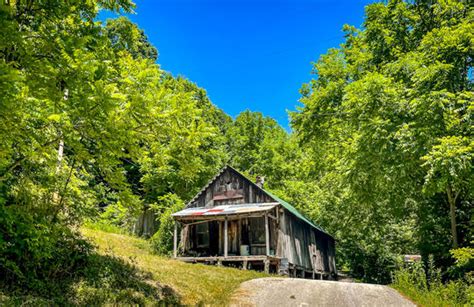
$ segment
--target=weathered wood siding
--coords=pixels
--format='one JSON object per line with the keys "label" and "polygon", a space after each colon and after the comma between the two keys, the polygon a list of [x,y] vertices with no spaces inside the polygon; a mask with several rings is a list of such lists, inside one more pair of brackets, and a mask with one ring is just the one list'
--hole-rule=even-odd
{"label": "weathered wood siding", "polygon": [[230,168],[226,168],[223,172],[197,195],[188,205],[188,207],[204,207],[208,208],[220,205],[248,203],[255,203],[274,202],[274,200],[265,193],[250,182],[244,177]]}
{"label": "weathered wood siding", "polygon": [[[270,253],[282,258],[287,258],[289,264],[301,269],[318,273],[336,273],[335,260],[335,243],[332,237],[310,225],[293,214],[281,205],[270,215],[278,218],[269,220],[270,240]],[[248,203],[278,202],[258,187],[232,168],[227,166],[205,187],[196,196],[186,207],[201,207],[210,208],[220,205]],[[240,244],[250,245],[250,255],[262,255],[266,254],[265,242],[255,242],[254,236],[262,231],[260,225],[250,218],[245,218],[228,222],[228,255],[239,255]],[[209,249],[208,255],[224,254],[222,240],[218,238],[224,238],[224,229],[222,221],[217,224],[215,231],[217,240],[215,249]],[[196,226],[190,226],[191,230]],[[265,221],[262,216],[261,222]]]}
{"label": "weathered wood siding", "polygon": [[336,273],[335,262],[335,247],[334,240],[330,237],[305,223],[286,210],[284,210],[280,216],[278,235],[277,256],[287,258],[289,263],[310,270],[314,270],[317,272],[325,272]]}
{"label": "weathered wood siding", "polygon": [[156,216],[154,212],[148,208],[144,208],[142,213],[140,214],[133,227],[132,232],[136,234],[137,236],[150,237],[157,231],[158,227],[158,223],[156,220]]}

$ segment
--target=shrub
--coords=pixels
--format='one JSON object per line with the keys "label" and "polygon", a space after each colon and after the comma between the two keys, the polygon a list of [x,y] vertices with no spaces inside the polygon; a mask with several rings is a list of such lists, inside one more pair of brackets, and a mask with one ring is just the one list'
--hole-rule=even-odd
{"label": "shrub", "polygon": [[449,281],[445,283],[441,283],[440,270],[434,267],[432,259],[430,259],[427,270],[425,270],[422,263],[414,263],[407,267],[402,268],[394,273],[392,287],[396,289],[408,297],[421,306],[462,306],[474,303],[474,298],[473,294],[474,288],[472,284],[462,279]]}
{"label": "shrub", "polygon": [[34,288],[41,285],[41,281],[50,278],[59,278],[63,276],[72,274],[75,270],[82,265],[92,249],[91,245],[81,237],[78,231],[73,228],[57,223],[39,215],[35,215],[17,206],[8,206],[0,205],[0,273],[5,284],[21,285]]}
{"label": "shrub", "polygon": [[183,201],[179,197],[174,194],[168,194],[161,197],[157,205],[160,209],[165,208],[161,215],[159,215],[159,227],[157,232],[152,236],[151,241],[151,245],[154,251],[159,254],[166,255],[170,255],[173,249],[173,243],[174,221],[172,217],[172,214],[182,209],[184,205]]}
{"label": "shrub", "polygon": [[474,284],[474,248],[470,247],[462,247],[464,248],[452,249],[450,252],[452,256],[455,260],[455,264],[450,270],[450,274],[455,277],[461,277]]}

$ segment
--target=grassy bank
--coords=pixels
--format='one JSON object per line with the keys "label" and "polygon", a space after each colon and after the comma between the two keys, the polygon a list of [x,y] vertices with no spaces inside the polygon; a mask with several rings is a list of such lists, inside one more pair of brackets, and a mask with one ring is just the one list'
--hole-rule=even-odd
{"label": "grassy bank", "polygon": [[431,280],[427,279],[425,272],[421,266],[415,267],[408,269],[402,269],[394,273],[394,282],[391,286],[399,292],[411,300],[419,306],[433,307],[456,306],[474,306],[474,284],[468,282],[464,280],[453,280],[446,283],[441,282],[440,277],[430,274]]}
{"label": "grassy bank", "polygon": [[470,287],[466,284],[461,282],[451,282],[445,285],[441,285],[427,289],[421,289],[412,284],[406,283],[399,283],[392,285],[393,288],[419,306],[433,307],[464,306],[473,306],[474,302],[474,287]]}
{"label": "grassy bank", "polygon": [[153,305],[162,303],[191,305],[202,304],[223,305],[228,301],[233,292],[241,282],[254,278],[265,277],[265,274],[253,271],[244,271],[236,269],[196,264],[188,264],[151,254],[147,241],[134,237],[85,228],[81,231],[97,246],[96,252],[90,255],[88,263],[83,268],[72,275],[59,280],[50,280],[31,289],[0,289],[0,305],[95,305],[112,304]]}
{"label": "grassy bank", "polygon": [[105,254],[111,252],[116,255],[133,263],[141,269],[150,273],[153,280],[161,284],[166,285],[172,288],[181,303],[186,304],[209,303],[221,304],[227,302],[233,292],[241,282],[254,278],[265,277],[265,274],[253,271],[244,271],[236,269],[196,264],[188,264],[151,254],[146,241],[129,236],[107,233],[95,230],[85,229],[84,234],[92,239],[99,247],[99,252]]}

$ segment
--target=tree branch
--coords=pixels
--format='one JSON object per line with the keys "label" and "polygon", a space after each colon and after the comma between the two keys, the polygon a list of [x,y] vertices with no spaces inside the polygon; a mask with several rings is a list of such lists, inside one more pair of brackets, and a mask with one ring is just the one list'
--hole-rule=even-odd
{"label": "tree branch", "polygon": [[[4,181],[6,178],[7,174],[11,172],[12,171],[24,161],[27,157],[28,156],[24,156],[21,158],[16,160],[13,164],[9,166],[5,172],[0,176],[0,182]],[[41,149],[42,148],[52,144],[53,143],[57,142],[59,139],[59,138],[45,143],[40,146]],[[36,150],[39,149],[39,148],[34,149]]]}

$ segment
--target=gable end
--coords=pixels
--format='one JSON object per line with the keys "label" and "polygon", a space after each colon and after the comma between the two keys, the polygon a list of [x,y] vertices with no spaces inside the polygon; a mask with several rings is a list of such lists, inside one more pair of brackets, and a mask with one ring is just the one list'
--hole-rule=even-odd
{"label": "gable end", "polygon": [[220,205],[227,205],[248,203],[262,203],[275,202],[275,200],[256,185],[249,179],[233,168],[229,166],[225,166],[215,177],[211,179],[208,183],[186,206],[186,208],[200,207],[211,208]]}

